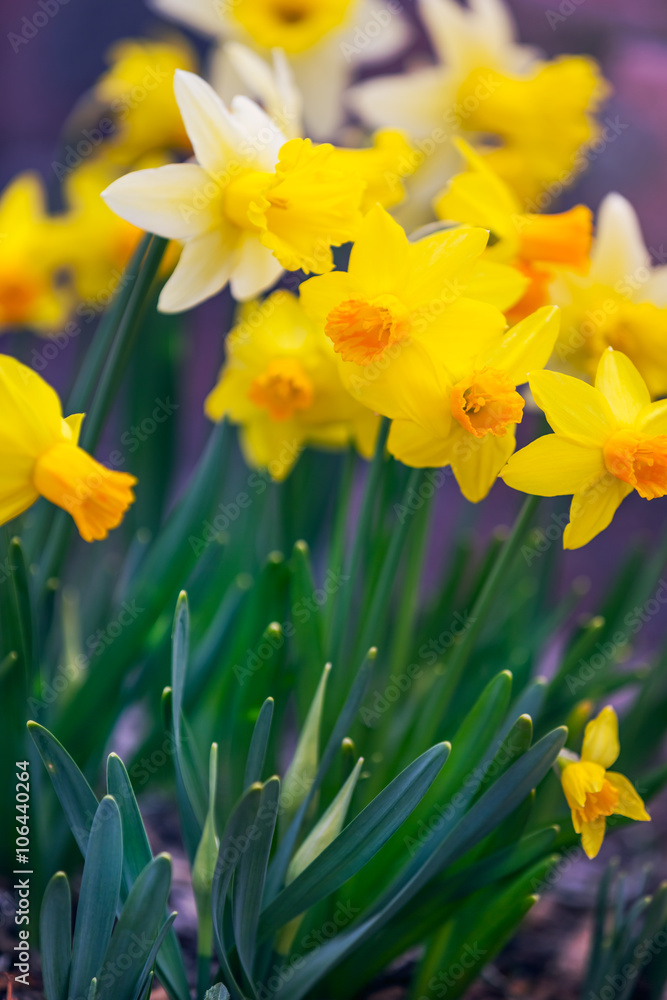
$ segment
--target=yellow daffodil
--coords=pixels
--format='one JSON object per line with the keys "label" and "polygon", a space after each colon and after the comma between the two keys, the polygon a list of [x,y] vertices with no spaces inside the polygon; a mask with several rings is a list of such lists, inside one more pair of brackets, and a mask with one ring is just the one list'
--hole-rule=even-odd
{"label": "yellow daffodil", "polygon": [[560,269],[584,273],[588,269],[592,234],[592,212],[582,204],[564,213],[545,215],[522,213],[519,200],[512,190],[490,167],[488,158],[481,157],[463,140],[455,139],[454,143],[468,162],[468,171],[455,176],[436,200],[435,209],[439,218],[489,228],[493,241],[486,252],[487,258],[515,266],[529,278],[530,283],[523,297],[509,312],[510,321],[517,321],[550,301],[549,284]]}
{"label": "yellow daffodil", "polygon": [[551,299],[563,308],[563,321],[555,358],[564,366],[573,367],[593,378],[601,355],[609,347],[622,351],[636,365],[654,397],[667,394],[667,266],[652,267],[650,255],[645,245],[636,213],[629,202],[619,194],[612,193],[605,198],[600,206],[590,268],[584,278],[570,273],[561,273],[550,288]]}
{"label": "yellow daffodil", "polygon": [[[213,58],[212,81],[215,88],[226,101],[238,94],[236,68],[228,57],[226,42],[240,42],[264,55],[276,49],[284,50],[303,98],[303,111],[308,135],[329,139],[344,120],[343,94],[355,69],[363,62],[391,57],[399,52],[410,41],[411,32],[397,5],[389,9],[381,0],[237,0],[233,3],[214,3],[209,0],[151,0],[158,13],[185,24],[218,42]],[[250,85],[250,96],[261,97],[255,85]]]}
{"label": "yellow daffodil", "polygon": [[95,460],[77,445],[84,414],[77,414],[63,419],[60,401],[56,393],[37,373],[10,357],[2,355],[0,359],[0,410],[3,418],[0,433],[0,523],[5,523],[29,508],[41,495],[71,514],[83,539],[87,541],[100,540],[106,537],[110,529],[117,527],[134,498],[132,488],[137,481],[132,475],[109,470]]}
{"label": "yellow daffodil", "polygon": [[58,331],[65,321],[72,304],[72,298],[57,280],[60,267],[59,250],[53,224],[46,214],[42,183],[36,175],[24,173],[14,179],[0,197],[0,331],[24,326],[44,335]]}
{"label": "yellow daffodil", "polygon": [[594,140],[599,132],[594,116],[607,90],[594,61],[583,57],[562,57],[552,62],[541,61],[534,50],[516,42],[516,30],[504,0],[470,0],[466,7],[453,0],[419,0],[419,9],[439,61],[435,65],[392,76],[376,76],[354,87],[349,95],[352,106],[368,125],[405,128],[422,153],[423,163],[415,177],[405,219],[412,227],[424,221],[430,202],[456,168],[456,159],[449,140],[452,135],[467,136],[519,198],[523,210],[537,211],[534,200],[554,182],[560,192],[586,164],[580,151]]}
{"label": "yellow daffodil", "polygon": [[184,37],[178,35],[166,40],[128,39],[115,43],[108,55],[110,68],[99,80],[94,91],[95,98],[108,108],[115,125],[115,132],[104,144],[104,156],[123,166],[129,166],[146,154],[171,150],[190,154],[191,146],[174,94],[173,79],[175,70],[196,71],[197,59],[193,49]]}
{"label": "yellow daffodil", "polygon": [[[528,370],[546,364],[556,336],[555,310],[546,310],[505,336],[506,321],[498,305],[521,294],[524,279],[512,268],[487,262],[479,264],[489,234],[483,229],[464,228],[438,233],[411,244],[400,226],[379,206],[366,217],[352,251],[347,273],[335,272],[303,282],[300,290],[305,309],[324,329],[335,350],[344,384],[363,404],[393,419],[389,443],[390,452],[409,465],[452,465],[465,495],[476,501],[485,495],[514,445],[513,425],[521,420],[523,402],[515,386],[526,379]],[[460,438],[471,444],[456,448]]]}
{"label": "yellow daffodil", "polygon": [[309,140],[286,140],[269,117],[248,98],[236,98],[230,112],[207,83],[195,75],[178,71],[175,78],[176,94],[198,163],[174,164],[124,175],[102,193],[108,205],[125,220],[164,237],[185,241],[179,264],[160,296],[160,310],[179,313],[218,293],[229,282],[235,299],[247,300],[273,285],[284,269],[323,272],[333,267],[331,247],[352,240],[362,219],[360,207],[366,184],[363,179],[330,165],[334,149],[328,145],[313,147]]}
{"label": "yellow daffodil", "polygon": [[274,479],[284,479],[305,445],[340,448],[353,441],[365,456],[371,456],[379,419],[349,395],[341,382],[331,344],[324,334],[305,314],[297,298],[288,292],[278,290],[261,303],[248,304],[242,311],[241,320],[226,340],[227,358],[218,383],[206,400],[206,413],[213,420],[220,420],[226,415],[241,426],[241,442],[249,465],[268,469]]}
{"label": "yellow daffodil", "polygon": [[535,401],[544,411],[554,433],[540,438],[515,454],[501,474],[508,485],[524,492],[545,496],[573,494],[569,523],[565,529],[563,540],[564,548],[576,548],[584,545],[609,525],[618,506],[633,489],[648,500],[667,495],[667,401],[652,403],[646,383],[627,356],[609,348],[600,360],[594,386],[572,377],[551,371],[537,372],[530,376],[530,387]]}
{"label": "yellow daffodil", "polygon": [[606,826],[606,818],[612,815],[618,815],[639,821],[651,821],[642,801],[631,783],[624,775],[606,770],[614,764],[620,753],[617,716],[613,708],[607,705],[586,727],[580,760],[560,759],[562,788],[571,811],[574,830],[581,835],[582,846],[587,856],[592,859],[598,854],[604,838]]}

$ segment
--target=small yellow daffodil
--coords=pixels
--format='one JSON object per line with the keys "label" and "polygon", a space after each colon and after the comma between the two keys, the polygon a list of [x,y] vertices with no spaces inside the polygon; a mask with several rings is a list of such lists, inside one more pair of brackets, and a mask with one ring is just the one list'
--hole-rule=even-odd
{"label": "small yellow daffodil", "polygon": [[87,541],[101,540],[120,523],[125,512],[134,500],[132,489],[137,480],[132,475],[107,469],[78,446],[79,434],[84,414],[77,414],[63,419],[60,401],[55,391],[34,371],[8,356],[2,355],[0,359],[0,408],[3,418],[0,434],[0,523],[5,523],[29,508],[41,495],[71,514],[83,539]]}
{"label": "small yellow daffodil", "polygon": [[489,166],[488,158],[481,157],[463,140],[455,139],[454,143],[466,160],[469,168],[467,172],[456,175],[435,201],[435,210],[439,218],[488,228],[492,235],[492,242],[485,253],[489,259],[515,266],[531,281],[523,297],[508,313],[509,321],[517,321],[542,306],[550,303],[549,284],[560,269],[585,273],[590,263],[589,256],[592,238],[592,212],[585,206],[579,205],[563,213],[546,215],[523,213],[518,198],[511,189]]}
{"label": "small yellow daffodil", "polygon": [[206,400],[205,411],[211,419],[218,421],[226,415],[241,426],[241,444],[250,465],[268,470],[275,480],[285,478],[305,445],[340,449],[352,441],[367,458],[372,452],[378,426],[378,417],[351,397],[342,384],[331,344],[322,331],[306,316],[297,298],[286,291],[276,291],[263,302],[249,304],[243,308],[240,321],[226,340],[227,359],[217,384]]}
{"label": "small yellow daffodil", "polygon": [[331,165],[333,146],[313,146],[309,140],[286,140],[273,121],[248,98],[236,98],[230,111],[204,79],[178,70],[175,77],[175,93],[198,163],[175,164],[128,174],[114,182],[102,193],[107,203],[121,217],[139,227],[165,237],[185,241],[177,268],[161,294],[159,308],[166,312],[182,312],[219,292],[229,280],[234,297],[246,301],[273,285],[284,269],[323,272],[333,268],[331,247],[352,240],[362,219],[360,207],[366,184],[362,178]]}
{"label": "small yellow daffodil", "polygon": [[61,329],[72,305],[72,297],[57,279],[62,263],[54,225],[46,214],[42,183],[36,175],[25,173],[16,177],[0,196],[0,330],[23,327],[47,335]]}
{"label": "small yellow daffodil", "polygon": [[111,66],[96,84],[94,94],[97,100],[108,108],[116,129],[104,144],[103,152],[106,157],[122,167],[128,167],[146,154],[170,151],[191,153],[191,145],[174,95],[173,80],[175,70],[196,72],[197,58],[194,50],[183,36],[175,35],[163,41],[143,39],[127,39],[116,42],[107,55]]}
{"label": "small yellow daffodil", "polygon": [[631,204],[619,194],[612,193],[604,199],[599,209],[590,269],[584,277],[562,271],[550,288],[551,299],[563,308],[563,321],[555,358],[563,367],[577,369],[593,379],[601,355],[609,346],[625,353],[637,367],[654,397],[667,395],[667,269],[665,265],[653,267],[637,216]]}
{"label": "small yellow daffodil", "polygon": [[649,500],[667,495],[667,401],[652,403],[646,383],[626,355],[609,348],[600,360],[594,387],[576,378],[551,371],[536,372],[530,376],[530,387],[535,401],[544,412],[555,433],[541,437],[516,453],[500,475],[511,488],[538,495],[549,496],[573,494],[569,523],[565,528],[563,543],[565,548],[576,548],[584,545],[609,525],[619,504],[635,489],[641,497]]}
{"label": "small yellow daffodil", "polygon": [[440,232],[411,244],[400,226],[379,206],[366,216],[352,251],[347,273],[335,272],[303,282],[300,290],[305,309],[322,327],[335,348],[344,385],[362,403],[393,420],[388,449],[408,465],[422,466],[451,464],[465,495],[474,502],[484,497],[514,445],[513,426],[521,420],[523,401],[515,389],[526,380],[528,371],[546,364],[557,334],[556,310],[545,310],[505,335],[506,321],[499,307],[500,300],[517,299],[524,287],[522,278],[512,267],[480,261],[488,236],[487,230],[466,228]]}
{"label": "small yellow daffodil", "polygon": [[576,833],[581,834],[582,846],[587,856],[592,859],[598,854],[604,838],[607,816],[618,815],[639,821],[651,821],[643,802],[631,783],[624,775],[607,770],[617,759],[620,751],[617,716],[613,708],[607,705],[586,727],[580,760],[560,759],[562,788],[571,811],[573,825]]}

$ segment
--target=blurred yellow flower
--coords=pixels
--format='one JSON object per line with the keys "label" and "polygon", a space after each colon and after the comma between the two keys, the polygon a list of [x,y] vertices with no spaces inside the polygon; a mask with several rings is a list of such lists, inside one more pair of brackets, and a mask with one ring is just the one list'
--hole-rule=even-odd
{"label": "blurred yellow flower", "polygon": [[488,157],[482,157],[460,138],[453,142],[468,162],[469,171],[455,176],[436,200],[435,209],[439,218],[489,228],[493,241],[486,251],[487,258],[515,266],[530,279],[530,283],[523,297],[509,312],[510,321],[517,321],[541,306],[550,303],[549,284],[561,269],[584,273],[588,269],[592,234],[592,212],[581,204],[566,212],[552,215],[522,213],[519,200],[508,185],[491,169]]}
{"label": "blurred yellow flower", "polygon": [[651,821],[642,801],[631,783],[624,775],[607,770],[618,758],[620,751],[617,716],[613,708],[607,705],[586,727],[580,760],[560,759],[562,770],[561,778],[563,790],[571,811],[574,829],[582,837],[582,846],[587,856],[592,859],[598,854],[604,838],[606,826],[606,818],[612,815],[619,815],[640,821]]}
{"label": "blurred yellow flower", "polygon": [[[227,102],[240,93],[261,100],[269,113],[278,108],[303,113],[308,135],[320,139],[330,139],[345,118],[344,94],[351,77],[361,62],[390,58],[406,47],[413,33],[402,15],[400,3],[386,0],[236,0],[226,3],[209,0],[151,0],[152,6],[160,13],[206,35],[218,43],[212,54],[210,78],[214,88]],[[239,52],[242,47],[255,49],[263,58],[280,50],[279,63],[288,63],[294,78],[287,89],[281,87],[280,102],[275,103],[276,90],[259,61],[252,62],[247,55]],[[283,121],[280,128],[291,138],[296,134]],[[303,98],[295,103],[293,82]],[[236,50],[227,48],[230,42]]]}
{"label": "blurred yellow flower", "polygon": [[378,417],[354,400],[343,387],[330,343],[319,328],[306,316],[297,298],[286,291],[277,291],[262,302],[249,303],[242,310],[240,320],[226,340],[227,358],[218,383],[206,399],[205,410],[210,419],[219,421],[226,415],[241,426],[241,441],[248,463],[253,466],[268,469],[274,479],[282,479],[287,475],[302,449],[308,445],[339,449],[352,441],[367,458],[372,452],[378,426]]}
{"label": "blurred yellow flower", "polygon": [[58,279],[61,266],[58,243],[53,224],[46,214],[44,193],[40,179],[32,173],[23,173],[15,178],[0,196],[0,331],[17,327],[30,328],[39,333],[46,334],[58,331],[66,319],[72,304],[71,296]]}
{"label": "blurred yellow flower", "polygon": [[[351,253],[348,272],[335,272],[305,281],[299,288],[305,310],[323,327],[336,352],[344,384],[363,404],[393,419],[389,450],[407,464],[420,466],[452,464],[463,491],[472,501],[485,495],[513,447],[513,424],[521,420],[523,401],[515,389],[531,369],[547,363],[557,333],[554,310],[547,310],[504,336],[506,322],[500,308],[522,295],[524,280],[515,269],[480,260],[489,234],[483,229],[466,228],[440,232],[411,244],[398,224],[379,206],[367,214]],[[475,442],[474,446],[453,450],[460,437]]]}
{"label": "blurred yellow flower", "polygon": [[330,164],[335,152],[330,145],[313,146],[309,140],[286,140],[273,121],[250,99],[236,98],[230,112],[208,84],[196,75],[177,71],[174,88],[195,152],[197,163],[174,164],[124,175],[102,193],[108,205],[122,218],[158,235],[184,241],[184,250],[173,275],[161,294],[159,308],[166,312],[182,312],[217,293],[230,281],[233,296],[247,301],[275,283],[283,269],[325,272],[333,267],[331,247],[353,239],[362,218],[360,207],[366,185],[362,178]]}
{"label": "blurred yellow flower", "polygon": [[649,252],[645,245],[636,213],[629,202],[619,194],[613,193],[604,198],[599,210],[596,235],[591,256],[591,268],[584,277],[562,272],[550,288],[551,299],[563,308],[563,323],[555,357],[564,365],[582,371],[592,379],[601,356],[608,346],[625,353],[637,367],[654,397],[667,394],[667,266],[652,267]]}
{"label": "blurred yellow flower", "polygon": [[578,379],[552,371],[536,372],[530,376],[530,387],[536,402],[544,412],[555,433],[541,437],[516,453],[501,474],[508,486],[525,492],[545,496],[573,494],[569,523],[564,530],[564,548],[576,548],[584,545],[609,525],[619,504],[634,489],[646,500],[667,495],[667,401],[652,403],[646,383],[627,356],[609,348],[600,360],[594,387]]}
{"label": "blurred yellow flower", "polygon": [[424,221],[432,198],[456,169],[456,159],[449,139],[454,135],[465,135],[488,160],[492,169],[514,190],[523,210],[539,211],[543,206],[537,199],[554,184],[559,194],[586,165],[585,148],[600,132],[594,117],[608,90],[593,59],[565,56],[549,63],[539,60],[536,51],[516,41],[516,28],[504,0],[472,0],[464,7],[454,0],[419,0],[419,10],[437,56],[437,64],[406,73],[373,77],[351,89],[351,105],[368,125],[404,128],[422,153],[422,162],[411,186],[412,200],[408,204],[410,226]]}
{"label": "blurred yellow flower", "polygon": [[107,207],[100,194],[118,174],[118,170],[104,160],[92,160],[81,165],[68,176],[64,184],[64,195],[69,209],[64,214],[55,218],[63,263],[68,265],[77,294],[82,300],[102,308],[108,297],[121,282],[123,272],[142,235],[142,231],[119,217]]}
{"label": "blurred yellow flower", "polygon": [[173,92],[173,78],[176,70],[197,71],[197,58],[194,50],[183,36],[174,35],[162,42],[145,39],[127,39],[117,42],[108,53],[110,67],[97,82],[94,93],[97,100],[108,107],[115,125],[115,134],[104,143],[103,154],[121,166],[128,166],[147,153],[169,150],[191,153],[191,145]]}
{"label": "blurred yellow flower", "polygon": [[106,537],[109,530],[119,525],[125,512],[134,500],[132,488],[137,481],[133,475],[109,470],[95,460],[77,445],[84,414],[77,414],[64,419],[59,398],[55,392],[37,373],[10,357],[2,355],[0,359],[0,410],[3,420],[0,429],[0,523],[5,523],[23,512],[42,496],[71,514],[83,539],[87,541],[100,540]]}

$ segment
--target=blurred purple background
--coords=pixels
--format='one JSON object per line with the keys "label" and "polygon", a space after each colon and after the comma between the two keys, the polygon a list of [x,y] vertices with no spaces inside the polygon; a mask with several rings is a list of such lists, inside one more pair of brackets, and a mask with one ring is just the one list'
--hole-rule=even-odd
{"label": "blurred purple background", "polygon": [[[658,251],[667,241],[667,187],[664,168],[667,163],[667,0],[507,0],[520,26],[522,41],[538,45],[550,55],[566,53],[591,53],[599,60],[614,92],[602,113],[628,125],[594,162],[586,176],[564,197],[563,206],[585,200],[594,210],[608,190],[618,190],[633,201],[640,215],[648,245]],[[160,24],[140,0],[60,0],[60,10],[16,53],[9,40],[10,33],[21,31],[22,19],[38,11],[38,0],[0,0],[0,43],[5,47],[0,66],[0,132],[3,140],[0,153],[0,184],[4,185],[19,169],[37,168],[54,188],[51,168],[66,117],[84,91],[92,85],[104,67],[104,52],[112,41],[131,35],[153,32]],[[221,356],[221,331],[227,304],[224,299],[206,305],[198,314],[188,340],[181,394],[184,412],[193,415],[183,442],[185,465],[192,464],[207,430],[200,406]],[[613,527],[583,551],[565,555],[565,572],[570,578],[583,571],[601,582],[618,560],[618,546],[637,533],[657,537],[665,522],[667,501],[648,504],[634,495],[622,506]],[[464,504],[451,480],[438,496],[436,548],[444,552],[451,542],[452,524]],[[499,483],[484,508],[482,519],[486,527],[511,520],[520,497]],[[0,350],[12,350],[17,339],[4,337]],[[414,19],[413,3],[404,0],[409,16]],[[55,364],[52,379],[56,384],[62,373]],[[413,52],[425,46],[424,38],[417,39]],[[545,527],[550,523],[546,509],[541,514]]]}

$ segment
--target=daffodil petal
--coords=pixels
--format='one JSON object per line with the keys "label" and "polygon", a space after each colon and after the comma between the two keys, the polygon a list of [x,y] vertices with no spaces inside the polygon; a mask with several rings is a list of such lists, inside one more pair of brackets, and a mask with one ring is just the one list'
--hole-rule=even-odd
{"label": "daffodil petal", "polygon": [[498,367],[508,372],[516,384],[521,384],[527,381],[529,372],[542,369],[553,352],[560,326],[560,313],[557,308],[547,306],[538,310],[518,323],[506,334],[497,350],[489,359],[488,364],[493,367]]}
{"label": "daffodil petal", "polygon": [[585,545],[609,525],[620,503],[632,490],[631,486],[605,473],[597,483],[585,490],[574,495],[570,510],[570,523],[566,526],[563,538],[564,549],[573,549]]}
{"label": "daffodil petal", "polygon": [[56,391],[32,369],[8,355],[0,355],[0,393],[3,420],[0,429],[0,454],[5,460],[3,464],[6,470],[7,455],[15,452],[29,455],[34,458],[58,440],[61,435],[62,408]]}
{"label": "daffodil petal", "polygon": [[430,468],[446,466],[449,462],[451,451],[451,443],[449,439],[435,436],[431,434],[418,424],[405,420],[393,420],[391,427],[387,445],[389,453],[404,464],[414,468]]}
{"label": "daffodil petal", "polygon": [[4,476],[0,474],[0,491],[2,494],[2,499],[0,499],[0,525],[4,524],[16,517],[22,513],[35,503],[39,496],[36,490],[31,486],[22,486],[8,496],[7,491],[8,487]]}
{"label": "daffodil petal", "polygon": [[610,407],[605,398],[593,387],[579,379],[551,371],[537,371],[530,374],[529,383],[535,402],[544,412],[553,430],[560,435],[582,444],[601,446],[617,425]]}
{"label": "daffodil petal", "polygon": [[267,419],[254,421],[242,427],[240,437],[241,448],[249,465],[267,469],[274,480],[280,481],[284,480],[294,465],[303,447],[304,441],[303,429],[296,421],[274,421]]}
{"label": "daffodil petal", "polygon": [[202,236],[196,237],[186,242],[175,270],[161,292],[158,304],[159,310],[166,313],[176,313],[192,308],[221,291],[229,279],[234,258],[235,245],[233,241],[235,236],[218,229]]}
{"label": "daffodil petal", "polygon": [[105,189],[101,196],[113,212],[139,228],[169,239],[186,239],[206,232],[216,223],[216,210],[222,201],[222,192],[201,167],[193,163],[167,165],[133,172],[120,177]]}
{"label": "daffodil petal", "polygon": [[592,482],[597,482],[605,471],[601,451],[552,434],[537,439],[513,455],[500,475],[508,486],[526,493],[541,496],[556,496],[576,493]]}
{"label": "daffodil petal", "polygon": [[419,341],[432,359],[450,373],[453,383],[470,373],[474,368],[487,366],[490,352],[498,342],[506,326],[505,318],[498,308],[490,304],[462,296],[444,309],[431,309],[427,307],[413,315],[411,332],[414,340]]}
{"label": "daffodil petal", "polygon": [[366,295],[373,297],[389,292],[396,293],[405,283],[408,267],[408,255],[409,243],[403,230],[384,209],[377,205],[365,216],[351,253],[348,270],[361,285]]}
{"label": "daffodil petal", "polygon": [[650,268],[650,257],[643,239],[637,214],[628,200],[616,192],[612,192],[603,199],[598,212],[596,241],[592,252],[590,276],[593,281],[613,287],[617,282],[627,283],[628,277]]}
{"label": "daffodil petal", "polygon": [[600,792],[603,786],[605,775],[604,768],[593,762],[580,760],[572,763],[565,767],[561,777],[562,787],[568,804],[571,809],[584,806],[588,794]]}
{"label": "daffodil petal", "polygon": [[633,424],[640,413],[651,401],[649,392],[645,382],[634,365],[625,354],[609,349],[601,356],[594,385],[606,398],[617,421],[623,425]]}
{"label": "daffodil petal", "polygon": [[620,749],[618,734],[618,720],[614,710],[611,706],[607,706],[592,720],[586,725],[581,757],[585,761],[591,761],[607,769],[615,762],[619,755]]}
{"label": "daffodil petal", "polygon": [[84,413],[72,414],[63,420],[66,425],[68,433],[70,436],[73,443],[78,445],[82,425],[85,415]]}
{"label": "daffodil petal", "polygon": [[458,436],[452,449],[451,462],[452,468],[462,493],[471,503],[476,503],[485,498],[513,451],[515,446],[515,437],[514,428],[508,428],[507,432],[501,437],[489,434],[482,438],[476,438],[471,434],[463,433]]}
{"label": "daffodil petal", "polygon": [[275,284],[283,272],[282,266],[270,250],[262,245],[255,233],[249,233],[242,236],[237,249],[234,263],[230,278],[230,286],[233,297],[239,302],[248,301]]}
{"label": "daffodil petal", "polygon": [[299,296],[304,309],[313,320],[323,325],[329,313],[337,306],[346,300],[362,294],[360,287],[347,272],[339,271],[333,271],[326,274],[312,277],[301,283],[299,287]]}
{"label": "daffodil petal", "polygon": [[599,852],[604,839],[606,828],[606,821],[605,817],[599,817],[593,821],[582,824],[581,835],[582,848],[589,859],[595,858]]}
{"label": "daffodil petal", "polygon": [[607,772],[606,777],[609,782],[619,793],[619,802],[614,810],[615,814],[624,816],[637,821],[650,821],[651,817],[646,810],[643,801],[628,778],[618,772]]}
{"label": "daffodil petal", "polygon": [[192,144],[197,162],[212,176],[225,174],[225,169],[231,160],[237,163],[250,163],[252,158],[245,131],[210,85],[196,74],[177,69],[174,80],[174,91],[186,131]]}
{"label": "daffodil petal", "polygon": [[488,232],[480,228],[460,227],[453,230],[438,232],[409,245],[409,271],[405,288],[406,299],[415,307],[419,306],[435,308],[439,305],[452,303],[460,296],[466,294],[466,286],[473,273],[473,269],[485,249],[488,239]]}
{"label": "daffodil petal", "polygon": [[520,272],[517,268],[487,260],[483,258],[476,263],[466,284],[465,291],[466,296],[492,304],[504,312],[516,304],[523,295],[529,284],[529,279]]}
{"label": "daffodil petal", "polygon": [[653,435],[663,435],[667,434],[667,399],[648,405],[640,414],[637,420],[638,428],[645,433]]}

